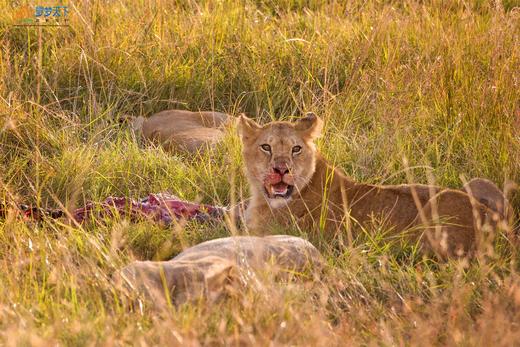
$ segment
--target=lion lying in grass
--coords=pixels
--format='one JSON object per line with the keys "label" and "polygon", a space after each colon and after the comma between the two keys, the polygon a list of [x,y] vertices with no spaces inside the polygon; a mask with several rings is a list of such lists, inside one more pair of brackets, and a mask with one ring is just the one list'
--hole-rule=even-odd
{"label": "lion lying in grass", "polygon": [[178,305],[203,298],[213,301],[225,294],[227,290],[234,287],[237,291],[242,284],[252,286],[262,283],[258,280],[263,276],[267,276],[287,280],[299,274],[302,275],[309,271],[318,273],[323,265],[321,256],[317,249],[309,242],[297,237],[281,235],[263,237],[245,236],[230,237],[207,241],[187,249],[169,261],[136,261],[125,267],[118,276],[116,281],[133,291],[143,294],[159,308],[167,307],[165,300],[170,299],[173,304]]}
{"label": "lion lying in grass", "polygon": [[141,134],[147,140],[160,144],[168,151],[186,151],[190,153],[194,153],[212,147],[222,139],[225,133],[224,129],[233,117],[223,113],[211,111],[204,111],[194,112],[182,110],[166,110],[157,113],[147,118],[141,116],[136,118],[130,117],[131,126],[136,132]]}
{"label": "lion lying in grass", "polygon": [[246,175],[249,182],[252,197],[245,213],[245,222],[248,229],[255,233],[268,233],[274,225],[290,226],[295,224],[304,231],[322,229],[330,236],[347,229],[347,235],[355,236],[360,229],[369,227],[374,220],[382,221],[384,227],[396,233],[405,232],[414,239],[419,239],[424,248],[431,250],[441,257],[471,255],[475,250],[485,225],[495,228],[499,221],[510,218],[510,208],[504,196],[494,184],[487,180],[477,179],[468,184],[468,192],[417,184],[381,186],[355,183],[339,169],[329,164],[316,149],[314,140],[320,136],[322,129],[322,120],[313,114],[309,114],[296,122],[272,122],[263,126],[244,116],[238,119],[238,130],[242,141]]}

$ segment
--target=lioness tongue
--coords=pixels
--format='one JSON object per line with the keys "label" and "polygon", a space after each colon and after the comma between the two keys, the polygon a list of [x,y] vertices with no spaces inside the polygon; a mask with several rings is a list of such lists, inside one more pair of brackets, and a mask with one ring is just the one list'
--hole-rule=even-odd
{"label": "lioness tongue", "polygon": [[285,193],[287,191],[288,185],[282,182],[281,182],[272,186],[275,192],[278,193]]}

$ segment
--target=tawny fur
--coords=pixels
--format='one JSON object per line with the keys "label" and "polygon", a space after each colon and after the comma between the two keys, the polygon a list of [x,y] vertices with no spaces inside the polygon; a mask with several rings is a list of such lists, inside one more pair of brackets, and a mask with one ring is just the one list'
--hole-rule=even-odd
{"label": "tawny fur", "polygon": [[[470,255],[474,252],[483,223],[495,227],[502,211],[496,208],[505,197],[501,194],[488,194],[489,184],[473,185],[473,200],[466,192],[418,184],[388,185],[383,186],[357,183],[346,176],[343,171],[329,164],[316,149],[313,142],[321,133],[322,121],[313,114],[296,122],[274,122],[261,126],[244,116],[239,117],[238,130],[242,140],[245,168],[252,196],[245,214],[247,228],[254,233],[270,233],[275,225],[288,226],[295,225],[305,231],[322,231],[331,236],[341,233],[355,237],[361,228],[369,230],[375,220],[392,233],[405,233],[414,239],[420,240],[426,249],[432,250],[442,257]],[[285,161],[290,169],[287,182],[295,182],[295,190],[289,199],[280,198],[272,199],[265,193],[265,177],[280,160]],[[304,149],[297,156],[291,155],[290,147],[299,146]],[[269,144],[272,154],[258,149],[264,144]]]}
{"label": "tawny fur", "polygon": [[140,117],[135,118],[132,123],[132,128],[141,134],[146,139],[162,145],[167,151],[185,151],[193,153],[212,147],[216,144],[221,141],[225,133],[224,128],[230,121],[232,117],[224,113],[209,111],[204,111],[194,112],[182,110],[167,110],[154,114],[148,118]]}
{"label": "tawny fur", "polygon": [[166,307],[166,293],[175,305],[203,298],[213,300],[217,299],[224,294],[229,287],[239,286],[244,282],[253,287],[260,282],[257,276],[268,275],[272,276],[276,279],[288,280],[296,274],[308,271],[319,273],[323,264],[321,256],[315,247],[307,241],[297,237],[284,235],[262,237],[238,236],[218,239],[207,241],[187,249],[169,261],[136,261],[125,267],[115,278],[115,281],[131,290],[143,293],[158,307]]}
{"label": "tawny fur", "polygon": [[497,212],[505,219],[512,223],[513,214],[513,210],[504,192],[498,188],[498,186],[489,180],[482,178],[474,178],[465,184],[463,188],[464,191],[473,196],[480,202]]}

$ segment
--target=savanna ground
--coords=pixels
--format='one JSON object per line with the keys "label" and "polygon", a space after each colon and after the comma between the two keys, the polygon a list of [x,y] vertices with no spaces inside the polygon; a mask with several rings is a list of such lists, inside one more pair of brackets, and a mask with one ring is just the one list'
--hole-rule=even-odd
{"label": "savanna ground", "polygon": [[[431,182],[450,187],[461,187],[463,178],[486,177],[502,185],[508,179],[520,183],[520,10],[518,1],[333,1],[293,0],[273,1],[233,0],[80,1],[70,2],[70,28],[13,28],[10,13],[23,2],[0,1],[0,200],[48,206],[80,207],[87,200],[100,200],[110,195],[139,197],[151,192],[169,191],[185,199],[225,205],[248,195],[241,167],[240,144],[233,131],[216,151],[197,157],[169,154],[138,139],[112,120],[121,115],[146,115],[168,108],[223,111],[236,115],[242,111],[260,121],[289,118],[312,110],[326,120],[325,135],[318,143],[325,156],[361,183]],[[249,290],[208,306],[202,302],[158,312],[145,305],[129,305],[130,298],[113,286],[110,275],[133,259],[168,259],[190,245],[235,232],[225,225],[190,224],[167,229],[145,221],[133,225],[122,218],[80,226],[61,221],[26,223],[11,215],[0,222],[0,340],[11,345],[232,344],[359,345],[520,345],[520,253],[501,232],[482,246],[480,256],[472,262],[454,261],[443,263],[421,256],[412,245],[403,244],[398,238],[385,239],[385,230],[376,227],[347,247],[332,247],[316,242],[331,268],[329,274],[313,285],[267,283],[263,290]],[[520,208],[519,198],[512,198],[517,213]],[[320,240],[309,231],[302,236]]]}

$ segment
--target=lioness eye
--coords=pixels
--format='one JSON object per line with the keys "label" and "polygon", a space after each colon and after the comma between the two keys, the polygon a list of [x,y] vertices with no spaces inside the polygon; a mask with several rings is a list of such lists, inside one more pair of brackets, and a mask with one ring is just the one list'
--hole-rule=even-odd
{"label": "lioness eye", "polygon": [[267,144],[263,144],[262,146],[261,144],[261,149],[266,152],[270,153],[271,151],[271,146]]}
{"label": "lioness eye", "polygon": [[302,147],[300,146],[294,146],[292,149],[292,153],[295,154],[297,154],[301,152]]}

